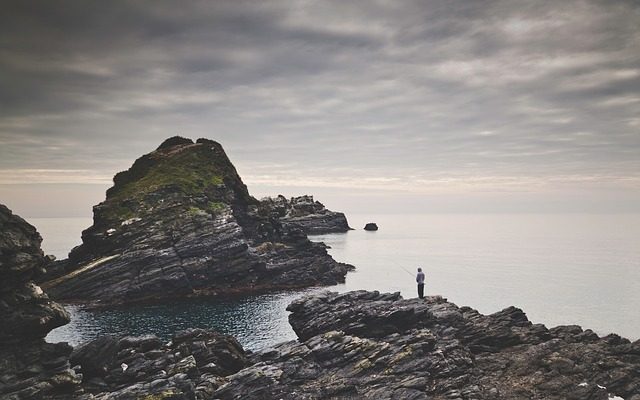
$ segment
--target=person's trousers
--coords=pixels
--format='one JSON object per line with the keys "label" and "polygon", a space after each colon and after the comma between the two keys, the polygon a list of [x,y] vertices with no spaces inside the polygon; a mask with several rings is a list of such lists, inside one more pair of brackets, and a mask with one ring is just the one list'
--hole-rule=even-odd
{"label": "person's trousers", "polygon": [[418,295],[420,299],[424,298],[424,284],[422,283],[423,284],[418,284]]}

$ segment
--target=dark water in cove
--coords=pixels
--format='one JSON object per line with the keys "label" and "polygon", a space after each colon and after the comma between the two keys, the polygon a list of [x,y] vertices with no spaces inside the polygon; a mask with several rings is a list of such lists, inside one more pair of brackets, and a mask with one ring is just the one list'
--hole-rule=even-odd
{"label": "dark water in cove", "polygon": [[169,304],[136,306],[118,309],[98,311],[89,311],[73,305],[65,306],[73,314],[71,323],[52,332],[47,338],[48,342],[68,341],[74,345],[103,334],[121,334],[140,335],[153,333],[168,341],[176,331],[191,328],[213,328],[218,331],[234,335],[247,349],[255,349],[275,344],[286,340],[295,339],[295,335],[288,324],[286,307],[292,299],[302,294],[300,291],[293,293],[279,293],[224,300],[205,299],[173,301]]}
{"label": "dark water in cove", "polygon": [[[314,236],[312,240],[323,241],[332,247],[330,252],[337,260],[354,264],[358,270],[349,274],[346,283],[328,289],[338,291],[364,289],[388,292],[400,291],[404,297],[416,297],[413,273],[421,265],[427,274],[427,294],[440,294],[459,305],[469,305],[486,314],[513,305],[523,308],[530,320],[552,326],[563,324],[577,324],[594,330],[601,335],[614,332],[634,340],[640,338],[640,248],[640,215],[472,215],[403,215],[349,216],[350,225],[358,229],[345,234]],[[246,348],[255,349],[296,338],[287,321],[286,306],[295,298],[322,288],[313,288],[303,291],[279,293],[222,300],[209,299],[172,301],[168,304],[102,311],[87,311],[71,305],[72,323],[51,332],[47,341],[67,341],[75,345],[103,333],[138,334],[155,333],[168,340],[174,331],[191,327],[209,327],[236,336]],[[92,223],[89,218],[71,219],[30,219],[45,238],[44,251],[63,258],[70,248],[79,243],[80,231]],[[377,222],[381,229],[376,233],[361,230],[366,222]]]}

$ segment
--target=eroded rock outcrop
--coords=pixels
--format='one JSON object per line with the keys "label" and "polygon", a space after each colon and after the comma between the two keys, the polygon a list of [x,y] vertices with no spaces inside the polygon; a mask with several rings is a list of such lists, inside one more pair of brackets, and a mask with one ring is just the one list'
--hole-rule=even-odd
{"label": "eroded rock outcrop", "polygon": [[274,198],[267,197],[262,199],[261,202],[264,206],[273,210],[284,227],[294,227],[301,228],[305,233],[313,235],[315,234],[342,233],[351,230],[344,213],[336,212],[328,210],[323,204],[318,201],[314,201],[313,196],[307,195],[295,197],[288,199],[281,195]]}
{"label": "eroded rock outcrop", "polygon": [[469,307],[459,307],[439,297],[405,300],[397,294],[360,291],[342,294],[326,293],[303,298],[290,305],[290,322],[301,340],[283,343],[252,355],[253,365],[229,377],[229,382],[214,393],[214,398],[229,399],[348,399],[590,399],[605,400],[614,395],[630,400],[640,400],[640,340],[632,343],[613,334],[600,339],[594,332],[575,326],[562,326],[550,329],[540,324],[532,324],[520,309],[511,307],[491,315],[483,315]]}
{"label": "eroded rock outcrop", "polygon": [[160,339],[152,335],[136,337],[117,337],[105,336],[86,343],[75,349],[71,358],[74,365],[79,365],[85,377],[82,385],[83,393],[76,398],[90,400],[115,399],[203,399],[210,398],[211,393],[227,381],[223,377],[235,373],[250,364],[242,347],[234,337],[200,329],[191,329],[175,334],[169,343],[163,344]]}
{"label": "eroded rock outcrop", "polygon": [[129,170],[117,174],[104,202],[94,207],[94,224],[82,234],[83,243],[72,250],[68,259],[52,269],[43,286],[54,298],[67,301],[100,302],[104,304],[122,303],[181,296],[220,295],[319,285],[329,285],[344,281],[345,274],[352,266],[335,262],[327,253],[323,245],[310,242],[301,227],[282,223],[271,205],[260,202],[251,196],[219,143],[201,138],[195,143],[188,139],[176,137],[167,140],[156,150],[138,159]]}
{"label": "eroded rock outcrop", "polygon": [[81,379],[70,369],[69,358],[72,348],[65,343],[45,343],[44,337],[53,329],[69,322],[69,315],[59,304],[52,302],[33,280],[42,273],[49,260],[44,255],[40,247],[42,239],[35,228],[19,217],[15,215],[4,205],[0,206],[0,399],[31,399],[49,395],[72,392]]}

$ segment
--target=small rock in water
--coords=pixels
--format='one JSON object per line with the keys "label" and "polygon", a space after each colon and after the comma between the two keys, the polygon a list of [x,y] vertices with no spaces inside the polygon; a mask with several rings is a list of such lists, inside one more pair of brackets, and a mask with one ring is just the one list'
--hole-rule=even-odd
{"label": "small rock in water", "polygon": [[364,230],[371,231],[377,231],[378,229],[378,227],[376,223],[367,223],[364,228]]}

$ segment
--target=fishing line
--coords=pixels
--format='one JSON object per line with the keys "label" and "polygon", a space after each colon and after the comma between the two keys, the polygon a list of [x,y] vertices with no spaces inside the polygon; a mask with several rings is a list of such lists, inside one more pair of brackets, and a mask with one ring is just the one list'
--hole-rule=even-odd
{"label": "fishing line", "polygon": [[391,264],[395,266],[400,268],[408,274],[412,276],[413,277],[415,277],[415,274],[412,272],[411,272],[405,268],[401,265],[394,261],[390,261],[390,265]]}

